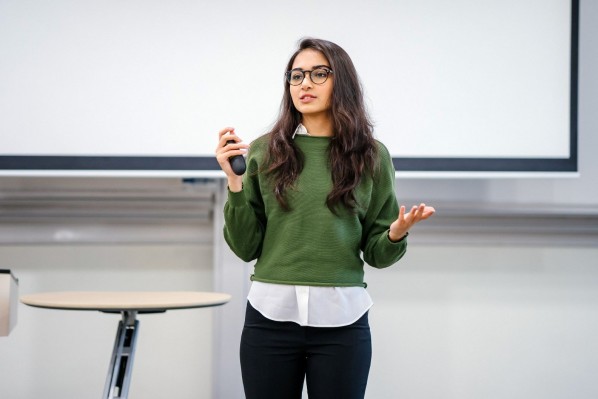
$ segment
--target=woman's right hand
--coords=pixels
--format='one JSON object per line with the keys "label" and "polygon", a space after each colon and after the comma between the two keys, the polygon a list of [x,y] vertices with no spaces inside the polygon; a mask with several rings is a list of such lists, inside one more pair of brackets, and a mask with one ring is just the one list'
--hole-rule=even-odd
{"label": "woman's right hand", "polygon": [[[221,168],[226,174],[228,181],[228,186],[230,191],[237,192],[242,190],[242,177],[235,174],[232,169],[229,160],[230,157],[237,155],[245,155],[249,146],[243,143],[241,139],[235,134],[233,127],[226,127],[219,131],[219,141],[215,152],[216,158]],[[232,140],[234,143],[227,144],[227,142]]]}

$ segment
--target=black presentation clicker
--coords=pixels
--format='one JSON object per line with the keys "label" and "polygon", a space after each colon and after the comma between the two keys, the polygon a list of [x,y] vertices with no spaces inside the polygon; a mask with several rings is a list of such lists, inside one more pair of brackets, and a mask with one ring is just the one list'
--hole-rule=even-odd
{"label": "black presentation clicker", "polygon": [[[244,174],[246,170],[246,163],[244,157],[241,155],[237,155],[229,158],[229,161],[232,169],[235,174],[240,176]],[[226,144],[235,143],[235,141],[233,140],[229,140]]]}

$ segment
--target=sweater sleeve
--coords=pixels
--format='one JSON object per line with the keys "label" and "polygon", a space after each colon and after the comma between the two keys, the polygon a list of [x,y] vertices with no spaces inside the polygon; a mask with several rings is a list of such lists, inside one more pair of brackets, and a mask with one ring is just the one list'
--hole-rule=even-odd
{"label": "sweater sleeve", "polygon": [[247,170],[243,178],[243,189],[239,192],[234,192],[228,191],[228,198],[224,208],[224,236],[225,240],[231,249],[238,257],[247,262],[255,259],[260,256],[262,247],[266,224],[266,219],[259,185],[258,170],[258,161],[256,156],[250,152],[247,158]]}
{"label": "sweater sleeve", "polygon": [[379,149],[380,166],[374,178],[374,187],[372,191],[372,197],[367,211],[364,225],[362,249],[365,262],[374,267],[381,268],[390,266],[403,257],[407,248],[407,239],[405,238],[397,242],[391,242],[388,236],[390,224],[398,218],[399,208],[395,192],[395,171],[389,152],[381,143]]}

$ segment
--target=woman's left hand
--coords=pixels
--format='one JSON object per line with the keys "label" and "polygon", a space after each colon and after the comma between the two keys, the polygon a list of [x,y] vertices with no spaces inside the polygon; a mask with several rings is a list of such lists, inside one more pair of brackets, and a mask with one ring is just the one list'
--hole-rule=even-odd
{"label": "woman's left hand", "polygon": [[421,203],[419,206],[413,206],[407,214],[405,211],[405,206],[401,206],[397,220],[391,224],[389,232],[389,239],[392,241],[398,241],[402,239],[415,224],[432,216],[435,212],[434,208]]}

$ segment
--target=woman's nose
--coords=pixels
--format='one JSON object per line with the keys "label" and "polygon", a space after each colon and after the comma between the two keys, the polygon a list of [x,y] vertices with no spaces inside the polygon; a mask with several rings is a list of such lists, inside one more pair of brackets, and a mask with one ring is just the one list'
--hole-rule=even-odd
{"label": "woman's nose", "polygon": [[311,81],[311,77],[310,72],[306,72],[308,71],[304,72],[304,77],[301,85],[303,86],[301,87],[311,87],[313,82]]}

